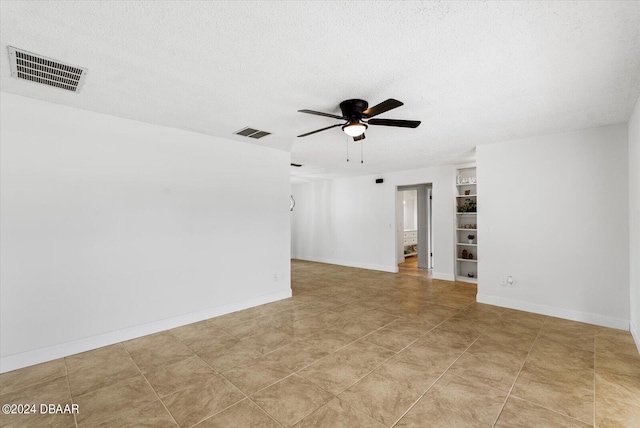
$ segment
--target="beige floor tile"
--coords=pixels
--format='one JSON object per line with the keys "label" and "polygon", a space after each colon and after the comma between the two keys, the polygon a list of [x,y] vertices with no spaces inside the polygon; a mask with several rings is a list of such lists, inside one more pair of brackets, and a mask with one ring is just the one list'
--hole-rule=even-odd
{"label": "beige floor tile", "polygon": [[452,375],[447,374],[440,379],[398,423],[396,427],[424,427],[427,420],[429,427],[490,427],[497,418],[507,394],[496,390]]}
{"label": "beige floor tile", "polygon": [[640,405],[640,377],[625,376],[607,372],[600,372],[596,374],[596,392],[601,398],[611,399],[633,405]]}
{"label": "beige floor tile", "polygon": [[337,395],[369,373],[367,369],[353,364],[335,354],[331,354],[321,359],[297,373],[299,375],[309,380],[332,394]]}
{"label": "beige floor tile", "polygon": [[403,387],[419,394],[423,393],[431,386],[432,386],[441,374],[434,370],[430,370],[426,369],[422,362],[417,362],[414,360],[404,358],[400,355],[397,355],[384,363],[373,372],[374,373],[401,385]]}
{"label": "beige floor tile", "polygon": [[272,418],[250,400],[246,399],[238,403],[196,425],[194,428],[227,428],[231,427],[254,428],[277,428],[281,426],[272,419]]}
{"label": "beige floor tile", "polygon": [[239,339],[244,339],[251,336],[262,333],[272,328],[271,323],[267,319],[261,318],[251,320],[237,324],[232,325],[224,328],[224,331],[235,337]]}
{"label": "beige floor tile", "polygon": [[246,398],[236,387],[219,375],[208,377],[200,382],[162,398],[162,400],[171,414],[181,427],[189,427],[217,413]]}
{"label": "beige floor tile", "polygon": [[76,417],[79,427],[108,426],[110,421],[117,419],[126,419],[131,415],[135,414],[139,408],[158,400],[158,398],[141,374],[139,376],[121,381],[115,384],[74,397],[74,402],[78,404],[79,408],[79,412]]}
{"label": "beige floor tile", "polygon": [[333,395],[320,388],[313,383],[297,375],[293,375],[269,387],[258,392],[251,397],[253,401],[275,419],[285,426],[290,427],[320,407],[333,398]]}
{"label": "beige floor tile", "polygon": [[629,356],[638,356],[638,349],[630,333],[631,332],[613,329],[606,329],[601,327],[595,337],[596,352],[605,352]]}
{"label": "beige floor tile", "polygon": [[431,343],[448,347],[459,350],[465,350],[479,337],[481,333],[477,331],[467,331],[459,329],[454,329],[442,327],[439,326],[427,333],[422,339]]}
{"label": "beige floor tile", "polygon": [[72,395],[75,396],[113,384],[125,379],[137,376],[139,371],[126,349],[120,344],[114,345],[70,356],[65,358],[66,365],[68,370],[68,377]]}
{"label": "beige floor tile", "polygon": [[481,336],[481,339],[495,343],[506,347],[515,349],[520,351],[529,352],[533,346],[537,335],[524,335],[507,331],[495,329],[492,328],[484,331]]}
{"label": "beige floor tile", "polygon": [[430,375],[440,375],[446,371],[455,361],[461,355],[463,351],[432,343],[424,338],[417,341],[398,354],[398,359],[417,365],[426,373]]}
{"label": "beige floor tile", "polygon": [[317,343],[308,343],[304,340],[299,340],[266,355],[270,358],[293,371],[297,371],[310,364],[329,354],[328,350],[324,349]]}
{"label": "beige floor tile", "polygon": [[404,319],[398,319],[365,337],[366,341],[385,347],[395,352],[398,352],[431,330],[434,326]]}
{"label": "beige floor tile", "polygon": [[551,364],[541,366],[527,360],[512,390],[511,394],[516,397],[521,398],[547,408],[588,423],[593,423],[594,393],[594,371],[590,369],[572,369],[564,367],[558,367]]}
{"label": "beige floor tile", "polygon": [[335,398],[295,425],[296,428],[382,428],[386,426],[371,418],[364,413],[338,398]]}
{"label": "beige floor tile", "polygon": [[186,335],[178,339],[194,352],[198,352],[206,348],[215,346],[220,347],[228,347],[239,341],[238,338],[221,329],[211,328],[208,332],[197,335],[186,336]]}
{"label": "beige floor tile", "polygon": [[594,369],[595,355],[593,351],[586,350],[580,346],[576,346],[575,343],[555,341],[542,336],[542,333],[536,340],[529,355],[529,361],[538,361],[541,365],[546,364],[550,366],[585,369]]}
{"label": "beige floor tile", "polygon": [[163,397],[184,388],[208,378],[215,377],[216,372],[201,359],[197,356],[193,356],[178,362],[165,366],[157,370],[145,374],[146,378],[159,397]]}
{"label": "beige floor tile", "polygon": [[12,392],[62,377],[66,375],[66,371],[64,359],[57,359],[55,360],[0,374],[0,394]]}
{"label": "beige floor tile", "polygon": [[142,372],[145,373],[156,370],[164,366],[169,365],[192,356],[193,352],[185,345],[183,343],[176,340],[175,342],[169,343],[163,346],[153,347],[142,351],[138,351],[134,353],[130,353],[131,357]]}
{"label": "beige floor tile", "polygon": [[187,341],[191,338],[203,335],[210,334],[214,334],[218,332],[219,328],[215,327],[208,319],[203,321],[197,322],[169,330],[169,334],[170,333],[183,342]]}
{"label": "beige floor tile", "polygon": [[571,418],[520,399],[514,397],[510,397],[499,417],[496,427],[503,428],[527,427],[528,428],[547,428],[551,427],[558,428],[585,428],[593,426],[572,418]]}
{"label": "beige floor tile", "polygon": [[137,407],[131,412],[126,414],[121,417],[117,416],[101,426],[106,427],[131,428],[177,428],[178,426],[175,420],[162,404],[159,399],[150,403]]}
{"label": "beige floor tile", "polygon": [[595,366],[596,372],[606,372],[625,376],[640,377],[640,354],[635,355],[623,353],[617,353],[606,351],[602,351],[595,354]]}
{"label": "beige floor tile", "polygon": [[281,380],[293,373],[293,370],[286,367],[280,364],[266,356],[257,359],[245,365],[238,366],[222,373],[225,378],[226,378],[243,392],[248,395],[252,394]]}
{"label": "beige floor tile", "polygon": [[350,405],[362,411],[370,417],[387,426],[390,426],[420,397],[420,393],[407,388],[401,384],[380,375],[374,372],[368,375],[357,383],[339,395],[339,398]]}
{"label": "beige floor tile", "polygon": [[600,428],[628,428],[638,426],[638,421],[640,421],[640,403],[632,404],[625,402],[618,401],[614,399],[596,397],[596,426]]}
{"label": "beige floor tile", "polygon": [[519,372],[522,367],[527,356],[526,352],[496,344],[481,337],[455,362],[448,372],[463,378],[507,392],[509,391],[514,383]]}
{"label": "beige floor tile", "polygon": [[263,354],[259,351],[250,343],[240,341],[223,348],[215,346],[203,349],[197,353],[203,360],[216,370],[220,372],[225,371],[237,366],[242,365],[261,357]]}
{"label": "beige floor tile", "polygon": [[[35,413],[24,414],[0,414],[0,426],[4,427],[37,428],[50,426],[51,427],[71,427],[75,426],[74,416],[71,414],[40,414],[40,404],[54,403],[63,405],[72,404],[66,377],[57,377],[57,378],[43,382],[11,392],[0,395],[0,404],[14,404],[18,405],[31,404],[36,404]],[[42,366],[37,370],[45,375],[57,372],[50,368],[44,370]],[[33,371],[28,378],[33,381],[34,377]]]}
{"label": "beige floor tile", "polygon": [[555,324],[545,324],[539,334],[538,340],[544,340],[555,341],[564,345],[573,347],[582,350],[591,352],[595,352],[595,341],[594,326],[589,326],[581,323],[569,324],[553,323]]}
{"label": "beige floor tile", "polygon": [[291,343],[294,339],[292,336],[274,329],[269,329],[258,334],[242,340],[262,353],[268,353]]}
{"label": "beige floor tile", "polygon": [[340,350],[336,351],[336,355],[354,365],[364,368],[368,370],[372,370],[396,354],[394,352],[388,349],[363,340],[359,340],[348,345]]}

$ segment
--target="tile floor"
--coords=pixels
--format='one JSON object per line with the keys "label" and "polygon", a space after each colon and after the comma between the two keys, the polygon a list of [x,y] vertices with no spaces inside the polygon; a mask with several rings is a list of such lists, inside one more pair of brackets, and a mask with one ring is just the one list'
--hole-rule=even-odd
{"label": "tile floor", "polygon": [[476,286],[405,275],[384,273],[299,261],[292,261],[293,298],[0,375],[0,403],[78,403],[79,415],[48,416],[0,415],[2,427],[332,427],[546,427],[640,427],[640,356],[629,333],[605,328],[475,303]]}

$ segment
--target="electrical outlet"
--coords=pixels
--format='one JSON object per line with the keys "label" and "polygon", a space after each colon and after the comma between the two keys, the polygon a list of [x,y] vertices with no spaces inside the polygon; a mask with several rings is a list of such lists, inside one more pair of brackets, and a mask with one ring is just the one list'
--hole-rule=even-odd
{"label": "electrical outlet", "polygon": [[514,287],[514,280],[512,276],[508,276],[506,280],[507,283],[509,287]]}

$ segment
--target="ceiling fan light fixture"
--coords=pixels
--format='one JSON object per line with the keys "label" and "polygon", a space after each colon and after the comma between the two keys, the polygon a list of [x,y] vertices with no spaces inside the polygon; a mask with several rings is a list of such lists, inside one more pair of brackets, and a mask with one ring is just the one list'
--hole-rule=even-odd
{"label": "ceiling fan light fixture", "polygon": [[365,132],[368,127],[366,124],[355,121],[353,121],[342,127],[342,130],[348,135],[352,137],[356,137],[361,135]]}

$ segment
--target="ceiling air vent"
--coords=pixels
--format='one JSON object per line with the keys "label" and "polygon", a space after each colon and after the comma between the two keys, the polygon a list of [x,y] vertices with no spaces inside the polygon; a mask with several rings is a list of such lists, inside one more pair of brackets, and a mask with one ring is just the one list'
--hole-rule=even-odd
{"label": "ceiling air vent", "polygon": [[63,62],[8,46],[12,76],[23,79],[56,87],[74,92],[78,92],[81,88],[87,73],[87,69],[63,63]]}
{"label": "ceiling air vent", "polygon": [[244,128],[234,133],[235,134],[252,138],[256,139],[260,139],[261,138],[271,134],[271,133],[265,131],[261,131],[253,128],[247,127]]}

